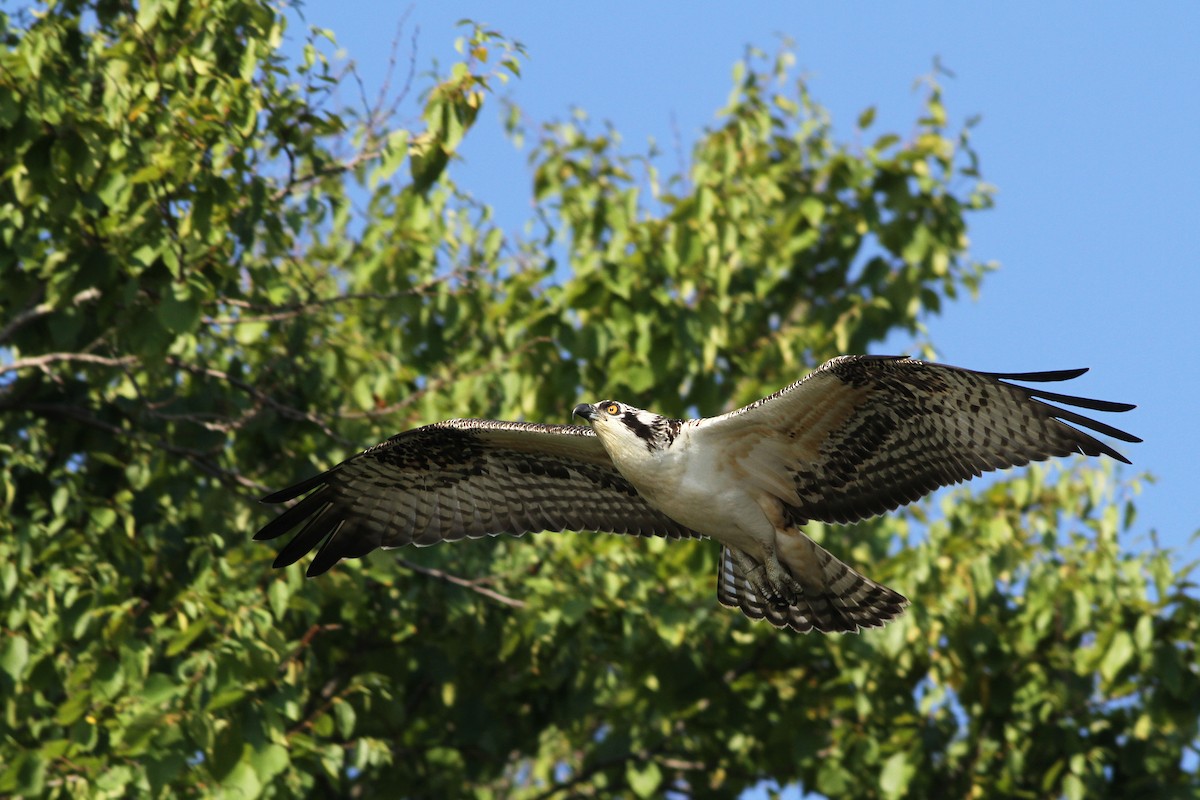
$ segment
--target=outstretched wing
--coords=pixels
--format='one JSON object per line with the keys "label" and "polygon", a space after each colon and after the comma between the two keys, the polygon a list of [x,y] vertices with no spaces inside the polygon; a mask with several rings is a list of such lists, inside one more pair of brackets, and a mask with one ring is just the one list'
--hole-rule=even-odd
{"label": "outstretched wing", "polygon": [[325,572],[340,559],[360,557],[377,548],[433,544],[445,540],[540,531],[587,530],[678,538],[701,536],[650,507],[618,472],[590,428],[481,420],[450,420],[401,433],[317,476],[263,498],[265,503],[281,503],[309,493],[257,533],[255,540],[274,539],[302,525],[300,532],[280,551],[273,566],[287,566],[320,545],[307,573],[310,577]]}
{"label": "outstretched wing", "polygon": [[843,356],[828,361],[809,376],[764,399],[728,414],[700,421],[691,435],[696,446],[727,446],[739,475],[784,501],[793,525],[806,521],[851,522],[888,511],[915,500],[938,487],[953,484],[991,470],[1072,454],[1106,455],[1129,464],[1119,452],[1066,421],[1127,442],[1140,442],[1139,438],[1049,402],[1100,411],[1119,412],[1135,408],[1130,404],[1086,399],[1006,383],[1006,379],[1038,383],[1067,380],[1083,375],[1086,369],[1028,373],[983,373],[901,357]]}

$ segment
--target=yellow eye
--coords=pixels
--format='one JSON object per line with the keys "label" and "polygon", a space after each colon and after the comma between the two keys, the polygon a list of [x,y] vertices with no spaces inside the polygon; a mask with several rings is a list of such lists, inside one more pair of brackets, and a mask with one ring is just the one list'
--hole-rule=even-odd
{"label": "yellow eye", "polygon": [[618,404],[614,403],[609,403],[605,408],[606,413],[613,415],[617,415],[620,410]]}

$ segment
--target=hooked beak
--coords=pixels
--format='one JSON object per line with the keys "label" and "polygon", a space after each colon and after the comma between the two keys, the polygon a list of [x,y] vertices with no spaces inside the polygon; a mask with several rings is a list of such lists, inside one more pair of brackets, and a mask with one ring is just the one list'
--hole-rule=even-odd
{"label": "hooked beak", "polygon": [[594,421],[597,415],[594,406],[590,404],[579,404],[573,409],[572,416],[579,417],[589,422]]}

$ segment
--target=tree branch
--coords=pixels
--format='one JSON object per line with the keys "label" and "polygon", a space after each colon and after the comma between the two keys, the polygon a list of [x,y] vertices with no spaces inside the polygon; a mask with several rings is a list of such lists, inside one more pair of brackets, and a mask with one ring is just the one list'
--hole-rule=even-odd
{"label": "tree branch", "polygon": [[[353,419],[368,418],[374,420],[391,416],[411,405],[431,392],[436,392],[449,383],[475,377],[496,371],[498,363],[494,361],[465,372],[457,372],[428,379],[424,387],[389,405],[365,411],[347,409],[340,412],[339,417],[343,419]],[[508,354],[509,357],[522,353],[539,344],[552,343],[551,337],[539,336],[530,338]]]}
{"label": "tree branch", "polygon": [[341,630],[343,626],[339,623],[328,623],[326,624],[313,624],[305,633],[289,655],[279,663],[278,670],[282,672],[292,662],[299,659],[304,650],[310,647],[313,640],[320,634],[333,631]]}
{"label": "tree branch", "polygon": [[387,293],[350,293],[298,303],[267,306],[257,305],[229,298],[221,298],[220,303],[232,307],[265,312],[251,316],[223,317],[206,316],[202,319],[206,324],[229,325],[264,322],[276,322],[302,316],[319,308],[335,305],[343,302],[362,301],[387,301],[406,296],[428,296],[436,284],[452,278],[461,276],[467,271],[458,271],[423,283],[406,290]]}
{"label": "tree branch", "polygon": [[174,367],[195,375],[214,378],[224,381],[248,394],[263,404],[272,408],[288,418],[306,421],[316,425],[329,437],[346,447],[351,447],[352,443],[335,433],[325,422],[314,415],[283,403],[254,386],[232,376],[224,371],[188,363],[174,356],[168,356],[167,363]]}
{"label": "tree branch", "polygon": [[[82,408],[64,404],[30,403],[19,407],[42,416],[58,416],[65,417],[106,432],[118,438],[150,447],[185,458],[201,471],[228,485],[246,488],[258,493],[266,491],[268,487],[231,470],[222,468],[212,461],[209,455],[200,451],[179,446],[162,437],[152,437],[136,431],[125,429],[95,417]],[[0,410],[9,410],[1,405]]]}
{"label": "tree branch", "polygon": [[479,585],[478,581],[471,581],[444,571],[419,565],[404,559],[399,559],[400,564],[414,572],[474,591],[482,596],[513,608],[521,609],[526,607],[526,602],[513,598]]}
{"label": "tree branch", "polygon": [[53,363],[68,362],[79,362],[111,367],[118,367],[127,366],[137,362],[137,358],[133,356],[128,356],[113,358],[83,353],[74,353],[60,352],[25,358],[17,359],[7,365],[0,367],[0,375],[24,369],[37,368],[49,373],[48,366]]}
{"label": "tree branch", "polygon": [[[54,305],[48,302],[37,302],[19,313],[0,330],[0,343],[7,341],[22,327],[33,320],[51,313],[56,310]],[[76,306],[99,297],[101,293],[97,288],[93,287],[79,292],[72,299],[71,303]]]}

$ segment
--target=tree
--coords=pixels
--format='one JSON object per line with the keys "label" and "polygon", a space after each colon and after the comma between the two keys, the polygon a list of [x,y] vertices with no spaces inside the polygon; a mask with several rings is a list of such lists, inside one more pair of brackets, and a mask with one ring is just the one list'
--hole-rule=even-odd
{"label": "tree", "polygon": [[859,148],[836,142],[826,115],[790,74],[788,56],[748,55],[720,121],[694,148],[687,174],[664,175],[655,157],[625,155],[615,132],[574,120],[533,133],[535,234],[524,240],[495,226],[489,206],[455,188],[453,156],[498,82],[520,74],[521,47],[492,30],[468,28],[461,62],[424,88],[419,125],[395,124],[405,89],[371,107],[335,107],[340,76],[314,34],[301,65],[279,55],[285,20],[271,4],[241,0],[123,3],[70,1],[1,19],[0,59],[0,349],[0,792],[56,796],[199,795],[515,796],[634,795],[728,796],[768,778],[832,796],[1191,796],[1200,783],[1180,762],[1198,735],[1200,609],[1168,552],[1122,548],[1136,486],[1089,462],[1015,473],[948,502],[848,528],[814,529],[847,558],[917,601],[900,622],[862,637],[793,637],[719,608],[713,599],[714,547],[590,535],[526,537],[372,556],[306,582],[299,567],[271,571],[272,550],[248,539],[269,516],[254,499],[419,422],[466,415],[562,419],[578,397],[605,392],[670,413],[713,413],[773,390],[834,353],[861,351],[978,284],[984,269],[965,252],[966,216],[990,205],[967,131],[950,132],[936,81],[912,136],[870,135],[871,112],[858,119]]}

